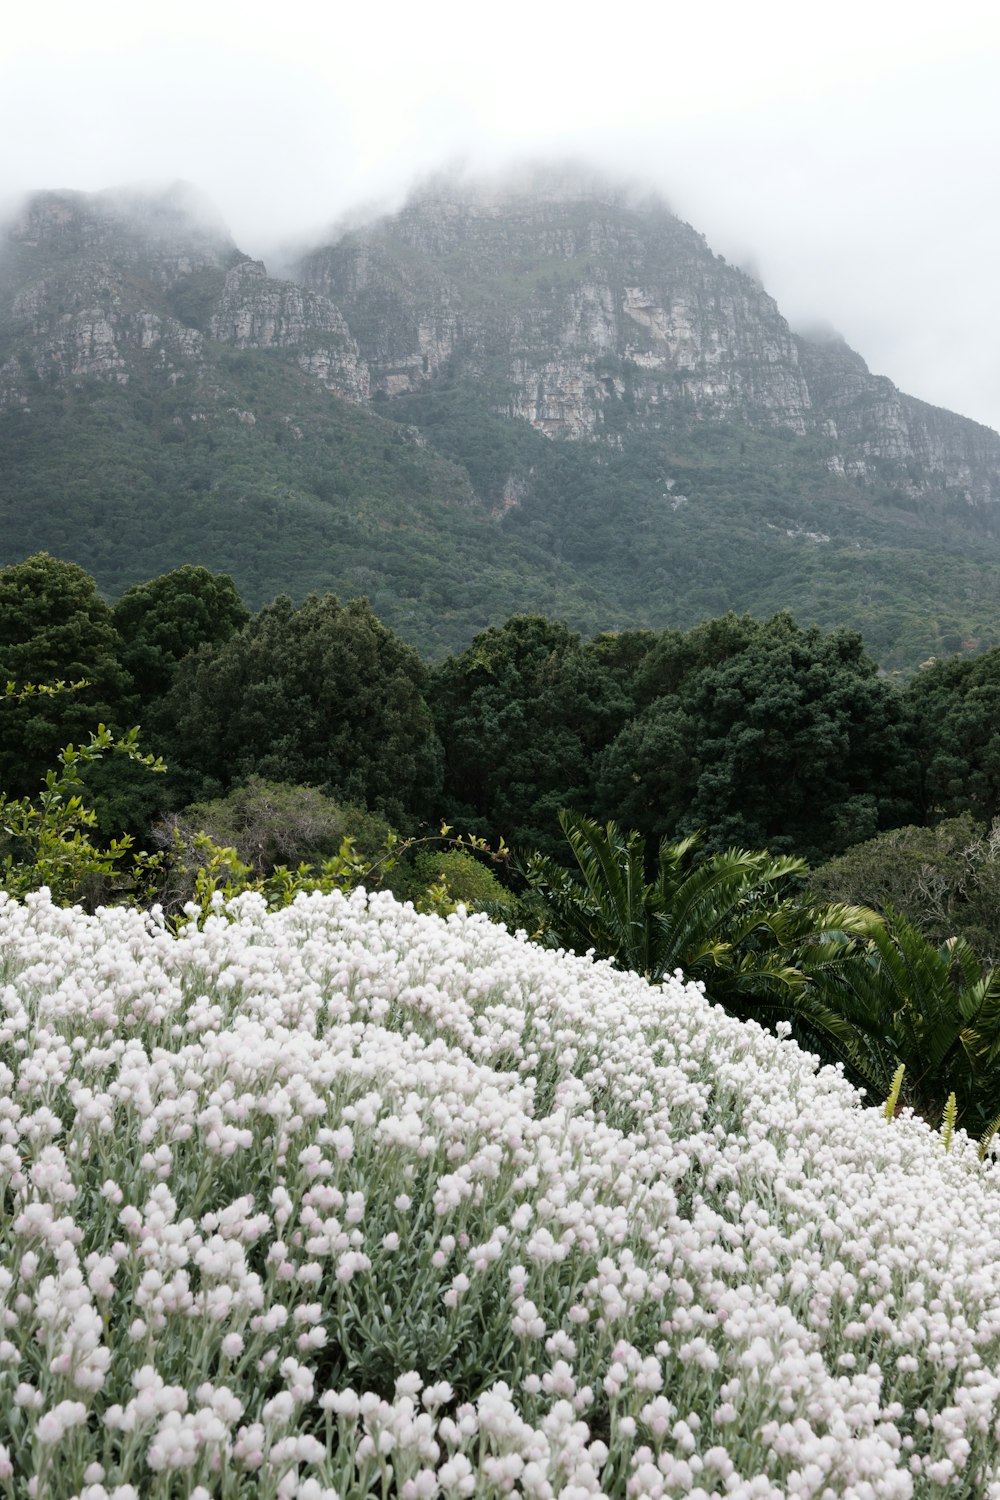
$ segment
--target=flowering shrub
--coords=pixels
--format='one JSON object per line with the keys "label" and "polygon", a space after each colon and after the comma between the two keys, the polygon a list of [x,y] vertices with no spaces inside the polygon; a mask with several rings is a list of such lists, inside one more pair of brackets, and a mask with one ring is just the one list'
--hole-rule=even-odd
{"label": "flowering shrub", "polygon": [[306,894],[276,912],[253,892],[173,936],[155,912],[60,910],[42,892],[0,907],[0,1494],[44,1500],[398,1497],[783,1497],[1000,1496],[1000,1196],[992,1169],[960,1131],[949,1150],[923,1121],[868,1109],[842,1076],[756,1026],[731,1019],[677,978],[658,988],[604,965],[540,949],[475,916],[423,917],[385,895]]}

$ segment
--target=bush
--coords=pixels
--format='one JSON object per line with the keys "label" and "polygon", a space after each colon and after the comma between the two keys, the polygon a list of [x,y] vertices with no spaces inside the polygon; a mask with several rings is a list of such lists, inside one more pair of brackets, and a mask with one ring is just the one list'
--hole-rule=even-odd
{"label": "bush", "polygon": [[[134,849],[130,834],[100,842],[96,837],[97,815],[84,800],[83,772],[109,754],[121,757],[149,771],[162,772],[166,769],[157,757],[140,752],[137,727],[117,738],[101,723],[85,745],[66,745],[57,758],[58,767],[49,770],[36,797],[12,797],[0,790],[0,887],[15,898],[47,887],[54,901],[64,905],[83,903],[91,909],[116,893],[126,893],[136,900],[148,895],[160,873],[158,860]],[[63,687],[61,683],[53,690],[30,688],[17,695],[10,684],[4,697],[53,696]]]}
{"label": "bush", "polygon": [[418,910],[438,909],[442,898],[452,908],[461,903],[471,911],[486,911],[501,920],[515,909],[514,897],[478,859],[461,849],[443,847],[439,849],[421,849],[410,858],[402,860],[386,882],[398,900],[414,902]]}
{"label": "bush", "polygon": [[189,806],[163,823],[156,836],[161,844],[173,844],[174,829],[187,844],[198,833],[206,834],[214,843],[234,848],[240,860],[261,876],[269,873],[277,866],[319,862],[338,852],[345,837],[351,839],[360,855],[373,857],[382,849],[391,830],[387,822],[361,808],[341,804],[314,787],[288,784],[253,776],[223,797]]}
{"label": "bush", "polygon": [[901,913],[936,944],[958,936],[971,944],[987,967],[1000,964],[1000,818],[987,827],[966,815],[939,822],[934,828],[911,826],[897,828],[855,846],[811,872],[810,885],[817,899],[870,905],[883,913],[890,908]]}

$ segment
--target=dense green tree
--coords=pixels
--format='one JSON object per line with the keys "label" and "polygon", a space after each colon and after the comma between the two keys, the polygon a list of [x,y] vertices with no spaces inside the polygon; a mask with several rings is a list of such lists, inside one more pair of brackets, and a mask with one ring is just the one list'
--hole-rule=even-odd
{"label": "dense green tree", "polygon": [[892,907],[937,944],[955,936],[965,939],[989,966],[1000,964],[1000,822],[986,828],[966,815],[944,820],[932,827],[910,826],[889,830],[811,871],[808,885],[818,899],[863,903],[884,912]]}
{"label": "dense green tree", "polygon": [[[656,695],[602,753],[598,774],[598,805],[604,813],[654,836],[703,830],[710,849],[736,844],[822,859],[913,815],[907,784],[911,773],[904,712],[898,691],[880,677],[856,633],[840,629],[825,635],[816,628],[802,629],[784,612],[761,624],[734,617],[711,623],[722,647],[715,661],[696,655],[689,670],[682,669],[688,643],[673,641],[661,655]],[[640,670],[653,676],[658,653],[654,648]],[[702,646],[714,633],[706,626],[693,633]]]}
{"label": "dense green tree", "polygon": [[520,615],[479,635],[465,652],[446,661],[433,675],[433,708],[445,751],[446,808],[450,820],[494,841],[501,835],[510,844],[554,851],[562,847],[556,815],[565,804],[593,805],[593,759],[629,715],[629,699],[614,672],[564,625],[537,615]]}
{"label": "dense green tree", "polygon": [[658,699],[675,693],[695,673],[711,667],[717,667],[741,654],[761,630],[761,622],[747,614],[737,615],[731,611],[725,615],[707,620],[690,630],[667,629],[654,636],[649,648],[637,664],[633,688],[637,708],[647,707]]}
{"label": "dense green tree", "polygon": [[112,618],[123,643],[122,660],[132,677],[141,704],[145,707],[168,692],[176,666],[184,657],[203,644],[222,644],[249,620],[249,614],[230,576],[198,566],[186,565],[127,590],[112,608]]}
{"label": "dense green tree", "polygon": [[252,775],[319,786],[343,801],[362,804],[404,827],[416,817],[436,815],[441,777],[441,750],[424,695],[428,674],[414,651],[379,622],[364,599],[341,605],[334,595],[313,595],[297,609],[288,597],[279,597],[221,646],[206,645],[180,663],[165,708],[175,724],[175,747],[183,762],[203,777],[206,794],[213,795]]}
{"label": "dense green tree", "polygon": [[87,682],[75,692],[24,697],[0,704],[0,787],[9,796],[32,795],[65,744],[85,741],[100,722],[121,729],[128,714],[131,679],[121,661],[121,644],[109,607],[99,594],[93,578],[77,565],[40,553],[0,570],[0,683],[11,681],[19,687],[29,683]]}
{"label": "dense green tree", "polygon": [[190,797],[194,786],[176,762],[172,721],[162,709],[177,663],[203,643],[222,643],[250,618],[230,577],[188,564],[129,590],[112,606],[111,617],[121,639],[120,658],[134,684],[128,718],[141,724],[144,742],[154,747],[167,760],[167,776],[150,779],[137,765],[120,757],[102,760],[87,769],[86,778],[101,830],[109,834],[124,828],[137,838],[145,838],[153,822]]}
{"label": "dense green tree", "polygon": [[602,631],[586,644],[584,651],[608,671],[631,700],[635,701],[642,690],[644,667],[651,653],[656,650],[664,635],[677,633],[640,629],[638,630]]}
{"label": "dense green tree", "polygon": [[922,810],[926,815],[970,813],[976,820],[989,821],[1000,813],[1000,647],[973,658],[949,658],[929,664],[907,685],[906,698],[920,752]]}

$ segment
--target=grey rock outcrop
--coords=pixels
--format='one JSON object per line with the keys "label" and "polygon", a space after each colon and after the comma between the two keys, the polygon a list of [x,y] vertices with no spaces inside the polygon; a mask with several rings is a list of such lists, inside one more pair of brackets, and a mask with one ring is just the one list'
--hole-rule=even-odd
{"label": "grey rock outcrop", "polygon": [[678,405],[716,413],[739,411],[762,425],[806,431],[810,402],[794,338],[772,299],[753,280],[713,256],[700,236],[657,203],[633,208],[611,195],[557,202],[530,196],[453,195],[446,192],[419,195],[397,216],[348,235],[303,260],[299,278],[338,303],[370,368],[373,388],[389,396],[417,388],[449,369],[494,380],[508,389],[503,409],[553,436],[588,437],[619,430],[621,420],[609,421],[610,408],[626,400],[633,422],[662,423]]}
{"label": "grey rock outcrop", "polygon": [[125,383],[139,370],[158,371],[172,381],[202,374],[206,340],[242,349],[276,349],[338,395],[360,402],[369,398],[368,373],[342,316],[328,300],[303,287],[269,278],[262,264],[242,256],[223,227],[194,213],[184,191],[164,195],[41,193],[31,199],[8,228],[0,255],[0,406],[28,406],[32,380],[65,381],[88,376]]}
{"label": "grey rock outcrop", "polygon": [[956,499],[972,506],[1000,501],[1000,439],[992,429],[900,392],[888,378],[871,374],[865,361],[840,338],[797,339],[801,367],[807,379],[816,414],[834,444],[828,463],[835,472],[847,473],[867,482],[889,481],[915,498],[940,484]]}
{"label": "grey rock outcrop", "polygon": [[243,260],[229,270],[211,316],[208,330],[214,340],[240,348],[293,350],[299,366],[336,392],[364,402],[370,395],[370,377],[342,315],[329,299],[296,284],[269,277],[261,261]]}
{"label": "grey rock outcrop", "polygon": [[713,254],[702,237],[658,201],[635,202],[607,188],[576,188],[571,181],[537,193],[479,191],[438,185],[414,196],[399,213],[343,235],[301,261],[298,278],[339,306],[369,368],[372,391],[390,397],[426,386],[448,374],[489,381],[494,409],[554,437],[621,440],[632,429],[669,431],[703,421],[736,423],[811,439],[829,471],[914,496],[937,495],[949,503],[978,506],[1000,500],[1000,437],[988,428],[905,395],[840,340],[797,338],[760,282]]}

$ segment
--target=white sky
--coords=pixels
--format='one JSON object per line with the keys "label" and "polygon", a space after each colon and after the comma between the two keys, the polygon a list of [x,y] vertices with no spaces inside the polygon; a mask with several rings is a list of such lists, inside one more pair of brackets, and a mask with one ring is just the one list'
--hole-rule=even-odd
{"label": "white sky", "polygon": [[1000,7],[995,0],[839,0],[822,8],[809,0],[611,0],[509,0],[495,7],[459,0],[329,0],[266,5],[257,0],[126,0],[50,0],[45,6],[4,8],[0,52],[0,203],[36,187],[95,189],[127,182],[188,180],[214,200],[241,247],[258,255],[282,240],[314,233],[357,203],[390,199],[420,175],[461,159],[469,168],[501,166],[510,158],[576,155],[650,183],[729,260],[753,263],[790,321],[832,323],[879,373],[915,394],[1000,428]]}

